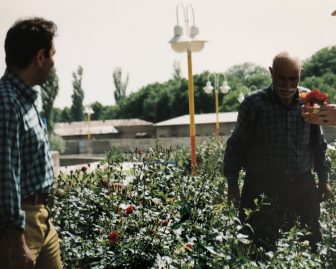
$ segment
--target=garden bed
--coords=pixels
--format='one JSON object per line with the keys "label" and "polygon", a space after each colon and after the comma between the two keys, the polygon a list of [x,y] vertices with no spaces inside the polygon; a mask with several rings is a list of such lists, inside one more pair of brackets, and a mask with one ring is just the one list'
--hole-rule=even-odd
{"label": "garden bed", "polygon": [[[277,243],[277,252],[266,252],[261,249],[256,249],[250,241],[239,232],[242,225],[237,217],[237,211],[226,203],[226,182],[222,175],[221,169],[224,147],[213,139],[198,147],[197,158],[197,176],[190,176],[189,154],[181,150],[164,149],[159,146],[144,153],[134,151],[133,160],[138,162],[124,172],[120,158],[117,163],[111,158],[90,171],[85,168],[74,171],[68,175],[59,174],[52,212],[54,222],[57,227],[61,241],[62,259],[66,268],[86,269],[91,268],[103,269],[114,268],[336,268],[336,203],[335,198],[323,203],[321,221],[324,237],[317,253],[312,253],[307,242],[299,242],[298,237],[305,231],[295,227],[281,237]],[[335,160],[334,152],[330,155]],[[125,181],[131,176],[132,180]]]}

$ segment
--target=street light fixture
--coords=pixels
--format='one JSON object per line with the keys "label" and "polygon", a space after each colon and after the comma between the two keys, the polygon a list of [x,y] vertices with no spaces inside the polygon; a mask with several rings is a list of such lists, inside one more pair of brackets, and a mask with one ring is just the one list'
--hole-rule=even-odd
{"label": "street light fixture", "polygon": [[[183,4],[178,4],[176,8],[176,12],[177,24],[174,28],[174,34],[173,38],[169,42],[173,50],[178,53],[183,53],[187,52],[188,66],[188,89],[189,103],[190,125],[190,132],[191,154],[191,160],[192,174],[195,175],[196,161],[196,131],[194,117],[195,112],[194,109],[194,91],[192,71],[192,52],[198,52],[202,50],[206,41],[199,34],[199,30],[197,26],[196,28],[195,21],[194,10],[191,4],[189,4],[185,7]],[[185,24],[186,36],[183,31],[183,27],[179,23],[179,7],[182,8]],[[193,24],[189,29],[189,10],[193,11],[192,12]]]}
{"label": "street light fixture", "polygon": [[[218,107],[218,92],[219,90],[224,94],[228,93],[231,88],[228,84],[226,77],[224,73],[221,73],[217,74],[213,73],[208,75],[208,79],[205,87],[203,88],[204,90],[207,94],[211,94],[214,89],[215,91],[215,98],[216,118],[216,125],[215,134],[217,138],[219,138],[220,132],[219,124]],[[219,84],[220,75],[222,75],[224,78],[222,85],[219,87],[218,88]],[[214,88],[211,84],[210,78],[213,77],[214,77],[214,85],[215,87]]]}
{"label": "street light fixture", "polygon": [[245,96],[254,91],[258,89],[255,85],[253,85],[249,87],[248,87],[244,85],[245,86],[242,86],[240,93],[238,97],[238,102],[241,103],[244,101],[245,97]]}
{"label": "street light fixture", "polygon": [[90,130],[90,115],[95,113],[94,112],[92,108],[91,107],[91,106],[86,106],[84,110],[85,114],[87,114],[88,128],[88,144],[87,148],[88,152],[88,155],[92,155],[93,152],[92,151],[91,137]]}

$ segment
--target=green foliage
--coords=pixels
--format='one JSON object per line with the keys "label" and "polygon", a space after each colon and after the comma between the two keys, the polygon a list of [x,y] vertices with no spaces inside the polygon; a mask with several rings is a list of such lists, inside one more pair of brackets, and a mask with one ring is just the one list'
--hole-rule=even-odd
{"label": "green foliage", "polygon": [[49,137],[49,143],[52,151],[58,151],[60,153],[64,153],[65,151],[65,142],[61,136],[57,135],[52,133]]}
{"label": "green foliage", "polygon": [[41,89],[42,107],[42,113],[41,113],[43,117],[47,118],[48,126],[48,131],[50,134],[53,130],[54,123],[53,112],[53,107],[54,101],[58,93],[59,88],[58,79],[57,73],[55,68],[53,68],[46,82],[42,85]]}
{"label": "green foliage", "polygon": [[[158,83],[150,84],[144,87],[137,92],[132,94],[119,105],[119,111],[114,116],[118,118],[134,117],[138,117],[148,121],[157,122],[190,113],[189,112],[188,81],[180,77],[180,71],[176,65],[173,75],[175,78],[164,83]],[[219,93],[219,111],[236,111],[239,106],[237,99],[243,85],[249,86],[255,86],[259,88],[267,86],[270,82],[270,77],[267,70],[259,66],[254,65],[250,63],[245,64],[232,67],[227,74],[228,81],[232,90],[226,95]],[[194,75],[194,89],[195,113],[208,113],[215,112],[215,100],[214,96],[206,94],[203,89],[207,81],[209,72],[205,72],[198,75]]]}
{"label": "green foliage", "polygon": [[172,78],[173,80],[178,81],[182,78],[180,64],[180,62],[176,61],[174,61],[173,69],[173,73]]}
{"label": "green foliage", "polygon": [[62,122],[66,122],[70,123],[72,122],[71,109],[67,107],[66,107],[62,110],[61,111],[59,115],[59,120],[57,121]]}
{"label": "green foliage", "polygon": [[[188,81],[181,77],[181,71],[178,63],[175,63],[173,71],[172,79],[162,83],[151,83],[134,92],[127,97],[118,99],[117,105],[103,107],[97,104],[97,113],[93,115],[94,119],[107,119],[138,118],[154,122],[158,122],[175,117],[181,116],[189,113],[188,88]],[[244,87],[258,89],[266,87],[271,84],[271,78],[267,69],[249,62],[233,66],[225,72],[231,90],[226,94],[219,93],[219,112],[237,111],[239,107],[238,96]],[[318,88],[327,93],[328,93],[330,102],[336,103],[336,47],[331,47],[322,49],[317,52],[305,61],[304,61],[302,74],[301,85],[311,89]],[[207,71],[200,74],[194,75],[194,89],[195,113],[210,113],[215,111],[215,100],[214,96],[206,94],[203,89],[207,81],[209,72]],[[124,83],[121,80],[121,69],[118,69],[116,75],[117,84],[120,89],[126,89],[128,77]],[[63,111],[57,119],[61,121],[70,121],[75,119],[69,118],[67,111]],[[224,78],[220,75],[220,84]],[[74,114],[81,115],[82,111]]]}
{"label": "green foliage", "polygon": [[115,88],[114,92],[114,96],[116,103],[118,103],[122,100],[126,98],[126,91],[129,79],[129,75],[128,74],[124,82],[122,79],[122,69],[119,67],[115,69],[113,73],[113,80]]}
{"label": "green foliage", "polygon": [[324,92],[328,94],[330,103],[336,103],[336,91],[335,93],[336,85],[336,47],[332,47],[324,48],[320,50],[313,55],[309,58],[303,63],[302,78],[302,85],[310,89],[319,89]]}
{"label": "green foliage", "polygon": [[[107,162],[100,165],[95,169],[83,167],[81,170],[71,171],[69,175],[62,174],[58,177],[53,204],[52,215],[60,236],[63,262],[66,269],[108,268],[333,268],[336,263],[336,198],[322,204],[321,226],[325,236],[317,253],[312,253],[306,241],[300,242],[299,238],[306,232],[295,226],[278,240],[276,252],[266,252],[261,249],[256,249],[246,237],[239,232],[243,225],[237,217],[238,212],[226,202],[226,182],[221,175],[221,161],[224,149],[222,144],[213,139],[197,147],[197,176],[189,175],[189,153],[179,149],[163,149],[159,144],[146,152],[136,150],[126,153],[126,159],[133,158],[134,163],[127,163],[128,169],[110,154]],[[335,175],[335,153],[333,157],[333,178]]]}
{"label": "green foliage", "polygon": [[255,86],[258,88],[262,88],[266,87],[271,84],[271,79],[269,73],[269,71],[263,67],[248,62],[240,65],[236,65],[228,69],[227,74],[229,78],[230,76],[232,80],[234,77],[238,79],[237,82],[239,81],[241,83],[234,83],[234,81],[232,81],[233,89],[237,89],[236,85],[240,87],[244,85],[248,87]]}
{"label": "green foliage", "polygon": [[318,77],[322,76],[327,73],[331,73],[336,74],[336,47],[334,46],[330,47],[324,48],[318,51],[313,55],[311,57],[304,61],[303,65],[302,76],[303,81],[305,78],[314,76]]}
{"label": "green foliage", "polygon": [[114,119],[118,119],[119,115],[121,115],[120,110],[120,106],[118,105],[114,105],[116,106],[105,106],[101,115],[101,120]]}
{"label": "green foliage", "polygon": [[63,110],[62,109],[53,107],[52,110],[53,110],[52,114],[52,118],[53,122],[61,122],[61,114]]}
{"label": "green foliage", "polygon": [[72,105],[70,109],[71,114],[71,121],[80,121],[84,120],[84,109],[83,105],[84,95],[84,91],[82,88],[82,83],[83,69],[80,65],[75,73],[74,71],[73,74],[73,83],[72,81],[73,88],[72,101]]}
{"label": "green foliage", "polygon": [[91,120],[98,120],[102,119],[102,115],[104,112],[104,106],[100,103],[96,101],[92,105],[91,103],[91,107],[94,113],[91,116]]}

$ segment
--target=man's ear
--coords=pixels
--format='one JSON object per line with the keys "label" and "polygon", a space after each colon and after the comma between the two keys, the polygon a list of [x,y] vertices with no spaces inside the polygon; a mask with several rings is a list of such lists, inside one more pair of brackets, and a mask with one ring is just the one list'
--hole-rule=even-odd
{"label": "man's ear", "polygon": [[40,67],[44,64],[46,56],[45,58],[45,51],[44,49],[40,49],[37,53],[35,57],[36,62],[38,66],[39,67]]}

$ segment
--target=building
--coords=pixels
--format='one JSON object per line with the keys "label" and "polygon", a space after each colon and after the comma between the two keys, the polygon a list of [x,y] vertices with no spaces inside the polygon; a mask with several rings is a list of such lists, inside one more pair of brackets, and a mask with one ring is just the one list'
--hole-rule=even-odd
{"label": "building", "polygon": [[[190,133],[189,129],[190,121],[190,116],[188,115],[178,117],[174,118],[164,121],[155,124],[156,130],[156,134],[157,138],[166,137],[188,137]],[[196,136],[211,136],[215,133],[216,121],[216,113],[210,113],[206,114],[195,114]],[[224,112],[217,115],[219,116],[220,134],[223,136],[228,136],[233,129],[236,123],[238,115],[238,112]]]}
{"label": "building", "polygon": [[120,139],[133,138],[149,138],[156,137],[155,128],[153,123],[139,119],[115,119],[117,120],[95,121],[90,121],[90,125],[87,121],[67,123],[55,123],[55,133],[60,136],[66,141],[75,140],[86,140],[90,131],[91,140],[102,140],[118,138]]}

